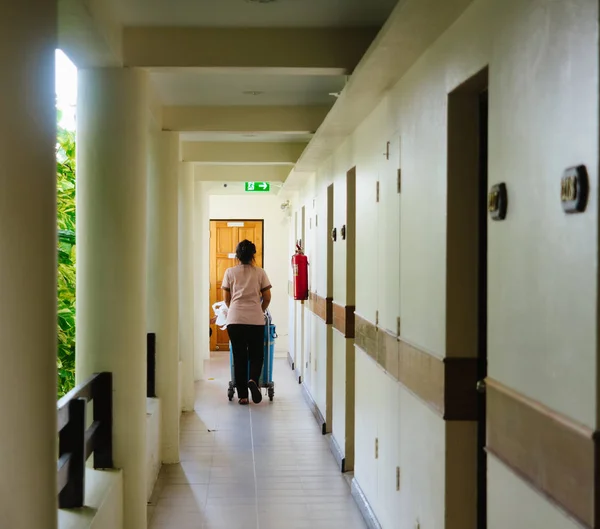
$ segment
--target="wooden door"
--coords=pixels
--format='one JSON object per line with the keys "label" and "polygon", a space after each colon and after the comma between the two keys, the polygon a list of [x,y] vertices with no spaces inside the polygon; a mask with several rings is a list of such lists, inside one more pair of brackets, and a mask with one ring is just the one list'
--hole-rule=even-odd
{"label": "wooden door", "polygon": [[[212,305],[218,301],[222,301],[223,297],[221,286],[225,270],[238,264],[235,254],[236,247],[239,242],[245,239],[252,241],[256,246],[257,250],[256,259],[256,265],[263,267],[263,220],[241,221],[231,221],[211,220],[210,225],[210,306],[209,311],[212,318],[213,314]],[[210,351],[229,350],[229,340],[227,331],[212,325],[212,333],[210,344]]]}

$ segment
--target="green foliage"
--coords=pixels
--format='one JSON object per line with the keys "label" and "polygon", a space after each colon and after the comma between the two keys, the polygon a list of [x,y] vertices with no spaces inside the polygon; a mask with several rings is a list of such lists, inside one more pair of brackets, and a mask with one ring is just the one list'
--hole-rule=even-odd
{"label": "green foliage", "polygon": [[75,134],[58,126],[56,155],[57,161],[57,212],[58,246],[58,350],[57,358],[58,396],[60,398],[74,387],[75,379],[75,204]]}

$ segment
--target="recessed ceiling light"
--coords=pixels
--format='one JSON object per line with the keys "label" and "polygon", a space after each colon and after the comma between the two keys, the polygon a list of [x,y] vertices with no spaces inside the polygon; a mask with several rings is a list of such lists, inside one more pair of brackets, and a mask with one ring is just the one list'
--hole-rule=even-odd
{"label": "recessed ceiling light", "polygon": [[243,93],[244,95],[248,95],[257,96],[262,94],[265,92],[259,91],[244,91]]}

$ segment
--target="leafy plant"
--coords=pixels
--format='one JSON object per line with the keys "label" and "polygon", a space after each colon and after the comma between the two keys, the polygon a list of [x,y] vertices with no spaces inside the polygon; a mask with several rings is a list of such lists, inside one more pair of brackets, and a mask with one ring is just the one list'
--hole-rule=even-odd
{"label": "leafy plant", "polygon": [[[75,381],[75,277],[76,273],[75,244],[75,133],[58,126],[56,151],[57,165],[57,205],[58,253],[57,287],[58,301],[58,350],[57,359],[58,393],[59,398],[64,395],[74,387]],[[61,120],[59,114],[57,122]]]}

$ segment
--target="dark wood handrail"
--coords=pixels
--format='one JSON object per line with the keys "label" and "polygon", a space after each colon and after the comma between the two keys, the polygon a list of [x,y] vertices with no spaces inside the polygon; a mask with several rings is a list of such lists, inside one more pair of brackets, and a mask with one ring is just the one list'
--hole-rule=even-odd
{"label": "dark wood handrail", "polygon": [[[57,468],[57,474],[59,498],[59,508],[77,508],[84,506],[85,490],[85,467],[87,459],[94,454],[94,469],[104,469],[113,468],[112,449],[112,373],[104,372],[94,375],[59,400],[57,404],[57,429],[59,437],[59,450]],[[93,402],[93,420],[91,426],[86,429],[86,410],[89,402]]]}

